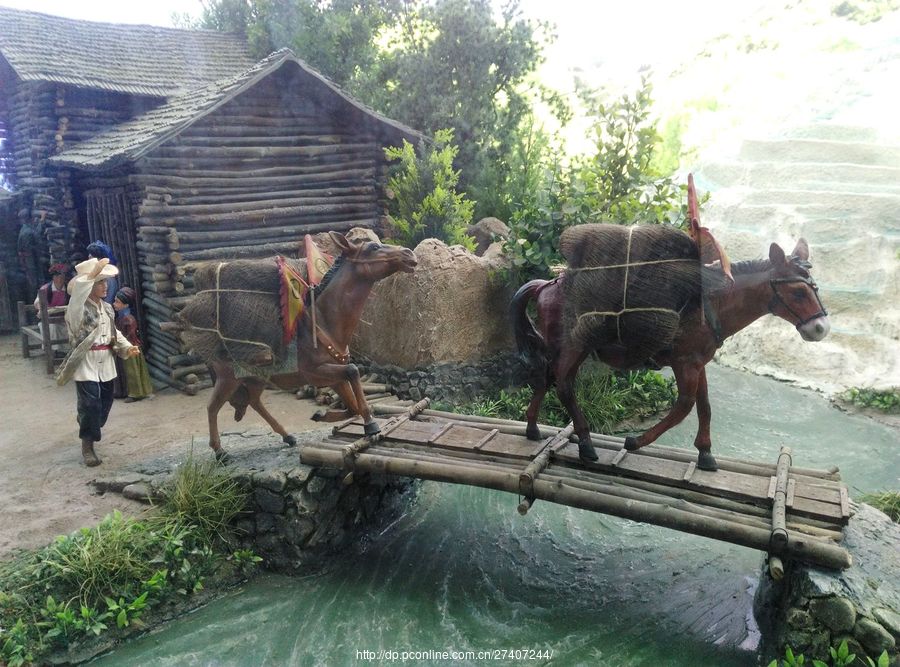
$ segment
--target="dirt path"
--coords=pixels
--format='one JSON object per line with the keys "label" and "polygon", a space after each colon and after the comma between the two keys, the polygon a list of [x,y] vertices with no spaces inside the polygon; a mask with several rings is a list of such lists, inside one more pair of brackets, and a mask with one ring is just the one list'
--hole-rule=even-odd
{"label": "dirt path", "polygon": [[[170,453],[188,452],[193,438],[195,452],[207,455],[206,403],[209,389],[192,398],[167,388],[153,399],[127,404],[117,399],[96,449],[104,464],[94,469],[82,465],[75,416],[75,383],[60,388],[45,372],[42,358],[22,359],[18,335],[0,335],[0,508],[0,559],[16,548],[38,548],[58,536],[95,523],[116,508],[129,515],[141,512],[145,506],[116,494],[95,495],[88,483],[97,477],[107,477],[129,463]],[[291,392],[267,391],[264,399],[268,409],[291,433],[322,426],[309,419],[318,406],[308,400],[297,400]],[[220,431],[230,431],[236,426],[227,405],[220,413]],[[267,428],[262,419],[251,410],[239,426]]]}

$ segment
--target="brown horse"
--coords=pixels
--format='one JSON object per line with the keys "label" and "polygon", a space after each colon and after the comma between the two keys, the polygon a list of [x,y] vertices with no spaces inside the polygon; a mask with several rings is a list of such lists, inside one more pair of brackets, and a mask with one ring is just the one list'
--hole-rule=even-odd
{"label": "brown horse", "polygon": [[[808,245],[802,238],[789,258],[775,242],[770,245],[768,260],[757,260],[732,264],[733,285],[704,296],[699,295],[682,311],[672,342],[640,361],[630,357],[621,345],[586,346],[573,340],[566,322],[565,273],[553,280],[532,280],[521,287],[514,296],[510,309],[520,356],[532,373],[529,383],[535,392],[527,411],[527,437],[536,440],[541,438],[536,419],[546,391],[555,384],[561,401],[574,422],[574,429],[579,438],[579,456],[586,461],[597,460],[586,420],[575,400],[574,381],[580,365],[591,352],[595,352],[600,360],[615,369],[671,366],[675,376],[679,396],[669,413],[657,424],[639,436],[625,438],[625,449],[635,450],[651,443],[685,418],[696,404],[699,427],[694,443],[699,451],[697,467],[707,470],[717,470],[717,464],[711,453],[710,421],[711,415],[705,367],[723,341],[764,315],[771,313],[793,324],[805,341],[820,341],[828,334],[830,326],[826,311],[819,298],[816,284],[809,274]],[[530,300],[535,300],[539,329],[535,329],[526,309]]]}
{"label": "brown horse", "polygon": [[[349,342],[359,322],[364,304],[375,282],[398,271],[413,272],[417,263],[414,253],[409,249],[372,242],[353,244],[340,234],[332,233],[331,238],[343,252],[323,284],[323,289],[314,300],[316,341],[314,345],[312,308],[307,308],[301,317],[297,330],[296,339],[298,364],[296,372],[271,375],[267,380],[281,389],[295,390],[306,384],[334,389],[350,412],[363,417],[366,435],[374,436],[380,431],[365,400],[357,367],[349,362]],[[296,441],[262,405],[261,397],[266,381],[259,377],[237,378],[232,363],[217,358],[208,362],[215,374],[215,384],[207,407],[209,424],[209,444],[219,460],[228,459],[221,445],[217,422],[218,413],[227,400],[235,406],[235,420],[242,418],[247,406],[251,407],[288,443],[293,445]]]}

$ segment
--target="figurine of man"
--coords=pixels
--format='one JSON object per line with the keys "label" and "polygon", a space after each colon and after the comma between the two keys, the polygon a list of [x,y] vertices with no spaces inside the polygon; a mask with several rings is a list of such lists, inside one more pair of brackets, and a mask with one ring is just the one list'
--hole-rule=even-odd
{"label": "figurine of man", "polygon": [[114,309],[104,300],[107,295],[107,279],[118,275],[118,269],[106,258],[98,259],[92,258],[76,265],[76,276],[69,283],[70,300],[65,317],[69,334],[71,351],[57,373],[57,383],[63,385],[74,378],[77,389],[77,416],[84,463],[88,466],[100,465],[101,461],[94,451],[94,443],[101,439],[101,429],[106,423],[113,401],[113,381],[117,375],[113,353],[124,359],[140,355],[139,347],[132,345],[114,326]]}

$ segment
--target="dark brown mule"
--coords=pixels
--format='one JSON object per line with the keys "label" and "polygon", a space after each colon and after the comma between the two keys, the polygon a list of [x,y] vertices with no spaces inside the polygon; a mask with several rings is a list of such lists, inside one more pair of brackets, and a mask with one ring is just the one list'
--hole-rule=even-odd
{"label": "dark brown mule", "polygon": [[[699,449],[698,468],[715,471],[717,464],[711,453],[710,423],[711,415],[705,367],[722,341],[769,312],[795,325],[804,341],[820,341],[828,334],[830,326],[827,314],[818,296],[817,287],[809,273],[808,246],[801,238],[789,258],[777,244],[770,244],[769,259],[731,264],[734,285],[709,295],[699,307],[700,299],[683,313],[672,344],[642,361],[646,364],[672,367],[677,385],[678,397],[670,412],[657,424],[639,436],[626,438],[625,449],[635,450],[653,442],[662,434],[682,421],[696,404],[699,426],[694,445]],[[637,367],[616,345],[591,349],[574,344],[564,324],[565,300],[562,282],[567,278],[565,273],[555,280],[532,280],[521,287],[514,296],[510,310],[520,355],[532,372],[529,382],[535,393],[526,413],[528,438],[541,439],[536,419],[546,391],[555,384],[561,401],[573,420],[581,458],[588,461],[596,460],[588,425],[575,400],[574,381],[580,365],[592,351],[601,361],[618,370]],[[538,318],[538,330],[525,310],[530,300],[535,300]]]}
{"label": "dark brown mule", "polygon": [[[374,283],[398,271],[413,272],[417,263],[414,253],[409,249],[372,242],[357,245],[347,241],[343,235],[332,233],[331,238],[343,250],[341,261],[315,301],[317,344],[314,348],[311,312],[307,307],[300,320],[297,331],[297,349],[298,367],[296,372],[272,375],[267,380],[279,388],[293,390],[307,384],[334,389],[350,412],[363,417],[366,435],[376,435],[379,429],[365,400],[357,367],[349,362],[349,344]],[[265,408],[260,401],[266,380],[254,377],[237,379],[232,364],[226,361],[216,360],[209,363],[215,374],[215,384],[207,407],[209,424],[209,444],[220,461],[227,456],[221,446],[216,416],[226,401],[231,400],[236,409],[235,418],[240,419],[249,404],[288,444],[295,444],[295,440]]]}

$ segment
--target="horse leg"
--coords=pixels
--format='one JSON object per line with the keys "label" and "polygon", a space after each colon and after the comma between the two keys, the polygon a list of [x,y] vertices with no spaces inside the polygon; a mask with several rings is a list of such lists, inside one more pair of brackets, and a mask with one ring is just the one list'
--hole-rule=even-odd
{"label": "horse leg", "polygon": [[718,469],[717,463],[711,452],[711,435],[710,431],[711,409],[709,401],[707,379],[704,366],[700,371],[697,388],[696,408],[699,425],[698,432],[694,444],[699,451],[697,467],[704,470],[714,471]]}
{"label": "horse leg", "polygon": [[364,434],[372,438],[376,437],[380,432],[380,427],[373,417],[370,409],[366,401],[358,369],[354,364],[346,365],[347,381],[352,389],[353,394],[356,400],[356,406],[354,411],[363,419],[364,425]]}
{"label": "horse leg", "polygon": [[261,401],[261,396],[265,387],[264,383],[254,380],[247,380],[245,384],[248,394],[248,403],[270,426],[273,430],[282,437],[283,442],[291,446],[296,446],[296,439],[288,433],[263,405]]}
{"label": "horse leg", "polygon": [[682,421],[693,409],[696,399],[700,373],[703,369],[702,364],[676,364],[672,365],[676,381],[678,396],[673,406],[669,412],[662,420],[638,437],[628,436],[625,440],[625,449],[632,451],[652,443],[661,435]]}
{"label": "horse leg", "polygon": [[[326,363],[303,371],[304,375],[316,386],[327,386],[335,388],[349,409],[351,409],[363,419],[365,435],[371,437],[380,433],[380,428],[374,419],[366,402],[358,368],[353,364],[346,365],[331,363]],[[341,392],[348,390],[346,399]]]}
{"label": "horse leg", "polygon": [[217,422],[217,416],[219,411],[235,390],[239,383],[230,369],[221,367],[216,370],[216,380],[207,406],[209,433],[209,445],[213,450],[218,461],[227,462],[227,454],[221,445]]}
{"label": "horse leg", "polygon": [[353,415],[359,415],[360,411],[353,388],[349,382],[345,381],[337,384],[332,387],[339,397],[345,408],[345,419]]}
{"label": "horse leg", "polygon": [[572,418],[574,430],[579,439],[579,458],[587,463],[599,459],[593,447],[588,423],[576,401],[574,387],[578,369],[588,354],[587,350],[570,351],[566,350],[561,353],[556,365],[557,390],[560,400]]}
{"label": "horse leg", "polygon": [[549,386],[545,382],[544,384],[533,388],[533,396],[526,411],[526,418],[527,422],[526,431],[526,437],[530,440],[541,440],[542,436],[537,425],[537,420],[541,405]]}

